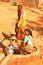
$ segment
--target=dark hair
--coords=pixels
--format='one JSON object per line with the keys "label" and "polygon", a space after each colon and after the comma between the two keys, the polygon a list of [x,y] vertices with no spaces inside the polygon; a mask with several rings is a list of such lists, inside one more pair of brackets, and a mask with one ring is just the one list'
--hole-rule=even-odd
{"label": "dark hair", "polygon": [[20,6],[22,10],[22,5],[18,5],[18,9]]}
{"label": "dark hair", "polygon": [[[18,5],[18,20],[20,20],[21,13],[22,7],[22,5]],[[20,9],[21,6],[21,11]]]}
{"label": "dark hair", "polygon": [[32,31],[29,29],[25,29],[25,31],[29,32],[29,33],[32,37]]}

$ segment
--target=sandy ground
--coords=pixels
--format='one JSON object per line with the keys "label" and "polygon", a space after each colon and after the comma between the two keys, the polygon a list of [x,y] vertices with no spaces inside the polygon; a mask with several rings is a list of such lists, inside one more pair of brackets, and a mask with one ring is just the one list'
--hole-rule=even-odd
{"label": "sandy ground", "polygon": [[[41,59],[39,58],[43,56],[43,13],[37,12],[32,10],[28,8],[23,7],[25,8],[24,9],[26,12],[26,19],[28,24],[27,25],[32,31],[32,33],[35,45],[39,45],[38,46],[40,50],[40,54],[37,56],[32,55],[34,56],[30,56],[30,57],[29,59],[27,55],[26,59],[25,57],[20,58],[16,58],[15,60],[15,56],[13,60],[9,61],[7,65],[24,65],[22,64],[27,65],[43,65],[43,61],[42,57]],[[4,36],[2,34],[3,31],[4,33],[10,35],[11,28],[11,24],[13,21],[17,21],[17,6],[11,6],[10,4],[6,3],[0,3],[0,41],[4,39]],[[6,46],[11,42],[8,40],[6,40],[2,43]],[[19,55],[18,57],[20,57]]]}

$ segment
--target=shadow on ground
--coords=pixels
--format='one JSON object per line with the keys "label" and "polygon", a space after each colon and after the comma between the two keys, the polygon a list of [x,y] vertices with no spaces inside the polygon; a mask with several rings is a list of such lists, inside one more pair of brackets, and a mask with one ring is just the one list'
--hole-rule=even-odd
{"label": "shadow on ground", "polygon": [[28,26],[31,30],[36,31],[42,36],[43,36],[43,17],[39,17],[37,22],[35,21],[31,21],[27,20],[28,24],[27,23],[27,28]]}

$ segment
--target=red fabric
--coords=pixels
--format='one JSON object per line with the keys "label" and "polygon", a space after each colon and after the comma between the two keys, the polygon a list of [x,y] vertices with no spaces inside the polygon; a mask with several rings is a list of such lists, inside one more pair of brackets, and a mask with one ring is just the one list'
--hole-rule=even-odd
{"label": "red fabric", "polygon": [[24,37],[25,35],[21,33],[19,33],[17,37],[19,39],[24,39]]}

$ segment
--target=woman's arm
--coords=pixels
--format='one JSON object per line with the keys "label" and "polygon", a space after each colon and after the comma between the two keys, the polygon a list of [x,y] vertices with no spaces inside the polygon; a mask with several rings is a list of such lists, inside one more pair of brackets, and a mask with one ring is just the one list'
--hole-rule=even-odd
{"label": "woman's arm", "polygon": [[22,11],[21,14],[20,19],[23,17],[24,13],[24,11]]}

